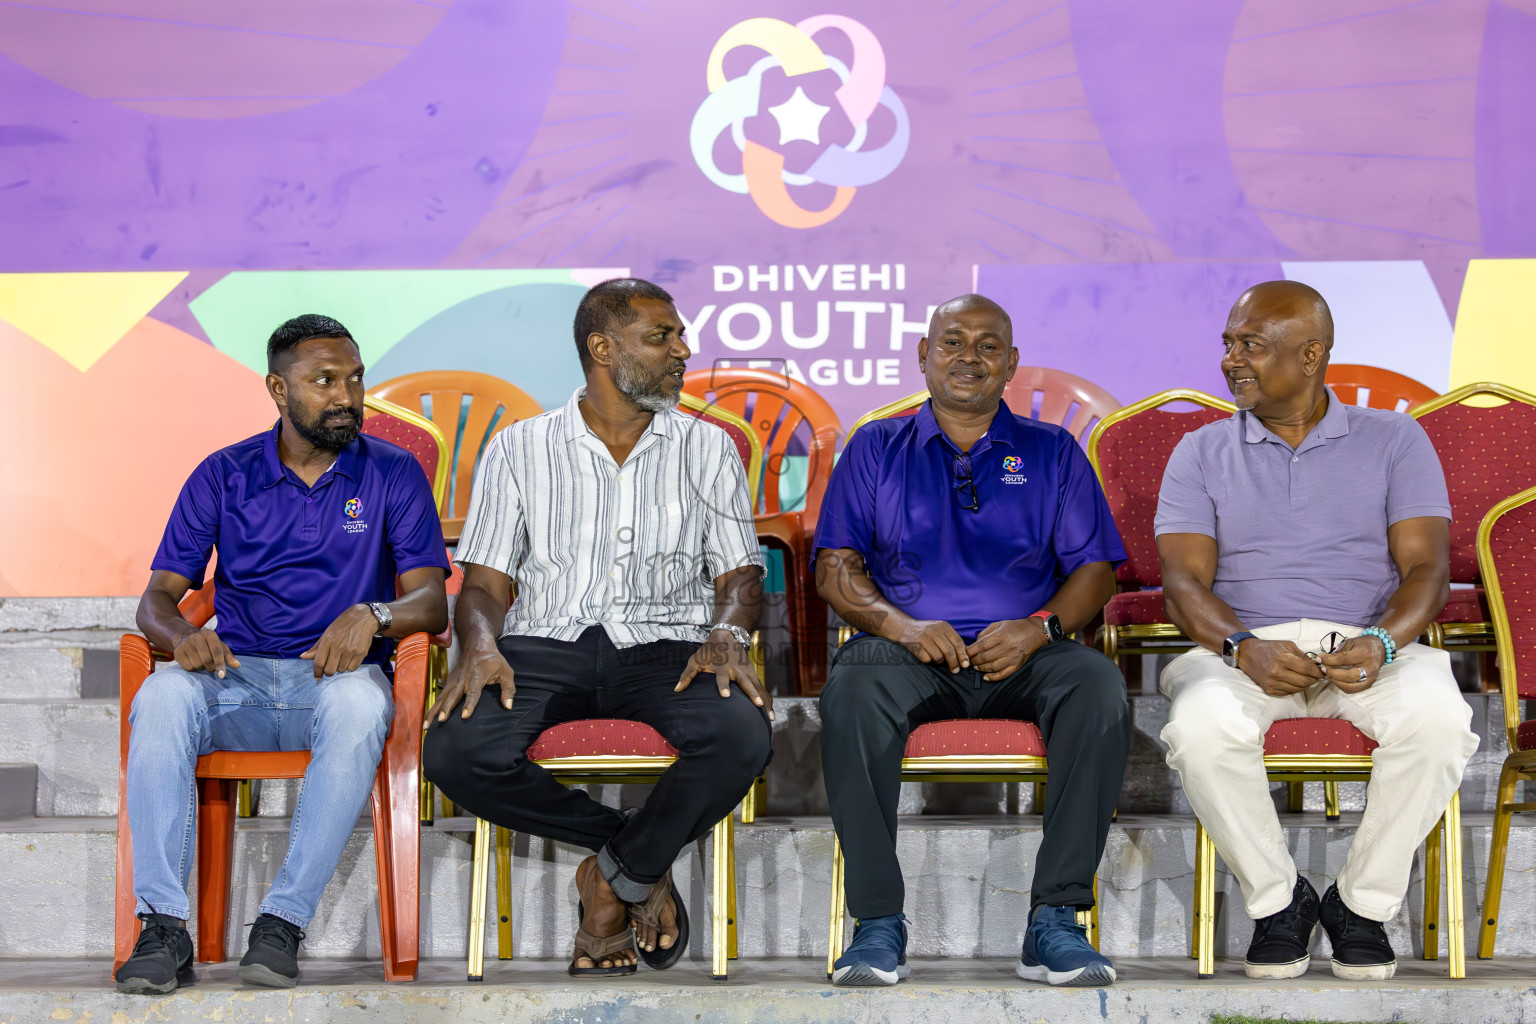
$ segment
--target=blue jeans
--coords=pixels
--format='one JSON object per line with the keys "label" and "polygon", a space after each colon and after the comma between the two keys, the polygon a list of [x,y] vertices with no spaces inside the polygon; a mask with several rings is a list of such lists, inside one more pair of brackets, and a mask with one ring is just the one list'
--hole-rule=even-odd
{"label": "blue jeans", "polygon": [[208,672],[189,672],[172,663],[151,674],[136,695],[130,713],[131,733],[126,778],[126,794],[133,849],[134,888],[139,910],[189,919],[187,887],[191,872],[197,800],[194,773],[196,757],[215,751],[312,750],[312,756],[292,817],[288,853],[260,911],[306,928],[368,797],[394,713],[391,682],[377,665],[315,680],[312,661],[240,656],[241,667],[228,669],[223,680]]}

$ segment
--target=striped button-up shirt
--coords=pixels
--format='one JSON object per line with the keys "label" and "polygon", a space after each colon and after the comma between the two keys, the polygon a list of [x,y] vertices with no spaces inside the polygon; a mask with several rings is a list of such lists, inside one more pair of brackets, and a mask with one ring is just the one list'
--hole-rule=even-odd
{"label": "striped button-up shirt", "polygon": [[456,560],[495,569],[517,580],[517,598],[507,614],[502,633],[574,641],[591,625],[602,625],[614,645],[621,648],[664,639],[703,642],[714,614],[714,578],[734,569],[765,564],[758,547],[744,468],[735,445],[722,429],[675,411],[657,413],[621,467],[586,423],[577,405],[586,390],[580,387],[563,408],[512,425],[491,438],[479,464]]}

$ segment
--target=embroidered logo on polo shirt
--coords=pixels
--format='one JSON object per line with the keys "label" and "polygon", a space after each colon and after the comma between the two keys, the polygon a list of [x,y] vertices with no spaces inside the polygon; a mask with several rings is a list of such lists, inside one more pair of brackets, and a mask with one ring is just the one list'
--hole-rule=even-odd
{"label": "embroidered logo on polo shirt", "polygon": [[350,534],[362,533],[367,529],[367,523],[359,518],[364,510],[360,498],[355,497],[345,502],[344,511],[349,520],[343,522],[343,531]]}
{"label": "embroidered logo on polo shirt", "polygon": [[1022,459],[1016,456],[1008,456],[1003,459],[1003,467],[1006,473],[1001,479],[1004,484],[1022,484],[1027,483],[1027,477],[1021,475]]}

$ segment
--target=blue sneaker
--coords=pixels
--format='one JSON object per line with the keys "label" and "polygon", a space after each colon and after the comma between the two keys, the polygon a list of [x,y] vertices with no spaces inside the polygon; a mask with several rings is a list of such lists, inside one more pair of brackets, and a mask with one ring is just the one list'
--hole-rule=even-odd
{"label": "blue sneaker", "polygon": [[906,959],[907,931],[905,914],[859,920],[856,924],[852,942],[844,954],[834,962],[833,984],[843,986],[891,986],[906,978],[910,970]]}
{"label": "blue sneaker", "polygon": [[1098,987],[1113,984],[1117,977],[1112,963],[1093,948],[1086,937],[1086,928],[1076,922],[1076,914],[1072,907],[1041,906],[1035,913],[1025,936],[1021,958],[1015,970],[1019,977],[1026,980],[1047,982],[1053,986]]}

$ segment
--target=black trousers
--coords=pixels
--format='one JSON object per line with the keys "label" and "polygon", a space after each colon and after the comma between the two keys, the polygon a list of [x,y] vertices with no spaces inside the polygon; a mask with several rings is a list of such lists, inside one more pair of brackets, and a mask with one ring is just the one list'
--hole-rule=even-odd
{"label": "black trousers", "polygon": [[[681,694],[672,691],[698,644],[664,640],[617,650],[601,626],[592,626],[573,642],[522,636],[503,637],[497,646],[513,669],[516,691],[510,711],[501,705],[498,688],[487,689],[467,721],[456,708],[445,722],[430,722],[424,744],[423,771],[452,801],[496,825],[595,850],[617,895],[633,902],[663,876],[685,845],[705,834],[743,798],[770,757],[770,729],[765,713],[733,686],[729,698],[720,697],[712,674],[701,674]],[[651,725],[680,753],[676,762],[660,778],[642,808],[629,814],[602,804],[581,791],[566,788],[525,755],[546,727],[588,718],[628,719]]]}
{"label": "black trousers", "polygon": [[995,718],[1034,721],[1046,740],[1049,771],[1042,837],[1031,890],[1031,905],[1091,907],[1093,882],[1120,792],[1132,727],[1122,675],[1112,661],[1080,643],[1065,641],[1043,647],[1009,678],[988,683],[972,668],[952,674],[947,667],[924,664],[895,642],[865,635],[846,644],[836,653],[820,702],[822,757],[831,814],[846,860],[847,909],[858,919],[896,914],[903,910],[904,884],[896,853],[900,763],[907,738],[915,726],[940,719]]}

